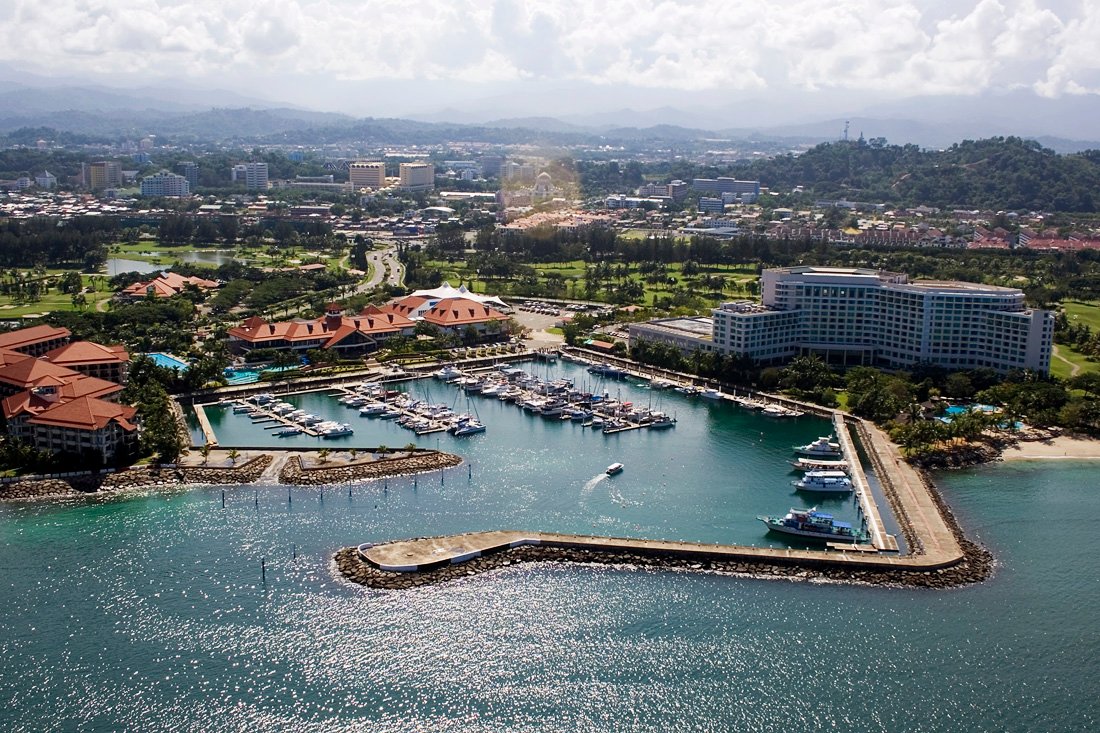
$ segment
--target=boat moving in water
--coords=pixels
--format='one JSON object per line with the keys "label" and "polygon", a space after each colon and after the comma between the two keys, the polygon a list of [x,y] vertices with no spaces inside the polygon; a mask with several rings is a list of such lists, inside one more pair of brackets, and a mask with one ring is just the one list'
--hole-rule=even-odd
{"label": "boat moving in water", "polygon": [[844,471],[836,470],[817,470],[806,472],[802,479],[797,481],[792,481],[792,485],[799,490],[809,492],[834,493],[847,493],[853,490],[852,481]]}
{"label": "boat moving in water", "polygon": [[770,531],[818,540],[856,543],[867,541],[866,534],[847,523],[835,520],[832,515],[820,512],[815,507],[810,509],[799,509],[793,508],[783,517],[758,516],[758,519],[764,523]]}
{"label": "boat moving in water", "polygon": [[616,462],[607,467],[605,472],[608,476],[612,476],[616,475],[620,473],[624,470],[624,464]]}
{"label": "boat moving in water", "polygon": [[832,440],[832,436],[823,436],[810,443],[803,446],[794,446],[793,450],[800,455],[816,458],[837,458],[841,457],[841,448],[839,443]]}

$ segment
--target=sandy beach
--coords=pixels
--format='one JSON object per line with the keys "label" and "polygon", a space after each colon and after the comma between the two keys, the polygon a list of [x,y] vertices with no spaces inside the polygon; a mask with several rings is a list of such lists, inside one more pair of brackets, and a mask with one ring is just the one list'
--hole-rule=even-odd
{"label": "sandy beach", "polygon": [[1047,440],[1022,442],[1004,449],[1002,456],[1004,460],[1088,459],[1100,459],[1100,440],[1073,436],[1060,436]]}

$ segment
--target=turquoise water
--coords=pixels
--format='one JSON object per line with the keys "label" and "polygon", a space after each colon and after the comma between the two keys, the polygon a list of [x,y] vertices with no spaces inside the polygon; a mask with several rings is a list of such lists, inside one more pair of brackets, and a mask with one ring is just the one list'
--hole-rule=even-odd
{"label": "turquoise water", "polygon": [[[357,408],[348,408],[326,393],[295,394],[284,399],[320,417],[353,424],[354,435],[329,440],[305,435],[281,437],[224,406],[207,406],[206,413],[222,447],[324,447],[337,452],[381,446],[437,448],[462,455],[469,464],[451,470],[440,492],[438,475],[423,480],[432,490],[419,492],[412,518],[424,526],[410,525],[405,534],[437,533],[506,528],[788,547],[806,545],[768,533],[756,516],[785,513],[792,507],[814,503],[843,521],[860,524],[853,497],[798,494],[791,485],[791,447],[830,432],[832,423],[812,416],[777,422],[732,404],[648,390],[627,381],[602,385],[623,400],[656,405],[679,419],[674,429],[630,431],[606,436],[570,421],[548,420],[493,398],[461,395],[457,388],[430,378],[398,385],[418,397],[454,405],[458,411],[474,410],[489,429],[484,433],[457,438],[445,432],[418,436],[393,422],[359,416]],[[549,373],[573,375],[578,385],[589,375],[575,365],[550,366]],[[403,478],[389,482],[402,492],[391,492],[390,501],[400,501],[413,479]],[[625,472],[610,479],[603,472],[613,462],[625,463]],[[192,434],[198,443],[203,439],[196,424]],[[387,538],[373,535],[360,541]]]}
{"label": "turquoise water", "polygon": [[158,352],[144,354],[155,362],[156,365],[173,369],[179,369],[181,372],[186,370],[188,367],[187,363],[177,358],[167,354]]}
{"label": "turquoise water", "polygon": [[[230,488],[223,511],[219,488],[90,501],[0,506],[0,730],[284,731],[1088,731],[1100,728],[1098,685],[1100,583],[1094,566],[1100,543],[1093,518],[1100,510],[1100,485],[1094,463],[1005,464],[937,477],[964,526],[993,550],[1000,565],[986,584],[943,593],[622,569],[542,565],[519,566],[428,589],[393,594],[354,587],[333,579],[332,550],[359,541],[499,526],[576,527],[606,514],[609,529],[627,526],[626,508],[599,497],[611,487],[650,508],[643,529],[677,529],[712,514],[715,526],[742,512],[722,508],[742,500],[744,489],[698,489],[700,475],[714,488],[772,482],[771,462],[754,456],[783,455],[794,434],[814,436],[816,423],[774,428],[792,432],[760,444],[750,438],[755,424],[731,407],[684,404],[678,427],[662,435],[624,434],[589,451],[567,438],[569,427],[532,424],[528,450],[506,437],[507,421],[492,418],[470,480],[462,468],[408,482],[329,488],[322,501],[317,491],[273,486]],[[626,455],[627,472],[592,485],[582,511],[583,478]],[[668,458],[695,422],[715,436],[690,454]],[[668,481],[660,502],[651,488]]]}

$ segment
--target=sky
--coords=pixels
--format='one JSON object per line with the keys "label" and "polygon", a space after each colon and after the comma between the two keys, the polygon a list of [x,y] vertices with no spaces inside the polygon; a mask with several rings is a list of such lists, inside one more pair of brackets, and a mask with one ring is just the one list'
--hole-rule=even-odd
{"label": "sky", "polygon": [[1046,98],[1100,94],[1100,0],[540,0],[1,0],[0,5],[0,60],[8,79],[80,79],[122,87],[176,81],[192,86],[211,86],[307,107],[360,114],[402,114],[509,97],[528,100],[533,111],[542,113],[537,100],[558,94],[558,104],[592,109],[603,104],[660,105],[735,99],[884,100],[931,95],[965,96],[1023,90]]}

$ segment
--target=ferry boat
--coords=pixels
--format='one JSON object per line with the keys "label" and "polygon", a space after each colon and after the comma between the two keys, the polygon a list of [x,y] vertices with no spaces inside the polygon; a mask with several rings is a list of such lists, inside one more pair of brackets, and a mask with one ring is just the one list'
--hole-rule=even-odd
{"label": "ferry boat", "polygon": [[853,485],[851,480],[844,471],[836,470],[816,470],[806,472],[802,479],[791,483],[800,491],[827,493],[847,493],[853,491]]}
{"label": "ferry boat", "polygon": [[810,509],[799,509],[793,508],[783,517],[760,516],[756,517],[765,524],[769,531],[817,540],[855,543],[866,541],[867,536],[847,523],[835,520],[832,515],[820,512],[815,507]]}
{"label": "ferry boat", "polygon": [[820,457],[837,458],[841,456],[840,443],[832,441],[831,436],[823,436],[810,443],[803,446],[794,446],[793,449],[798,454],[809,457]]}
{"label": "ferry boat", "polygon": [[624,464],[617,462],[608,466],[605,472],[608,476],[612,476],[616,475],[620,473],[625,469]]}

